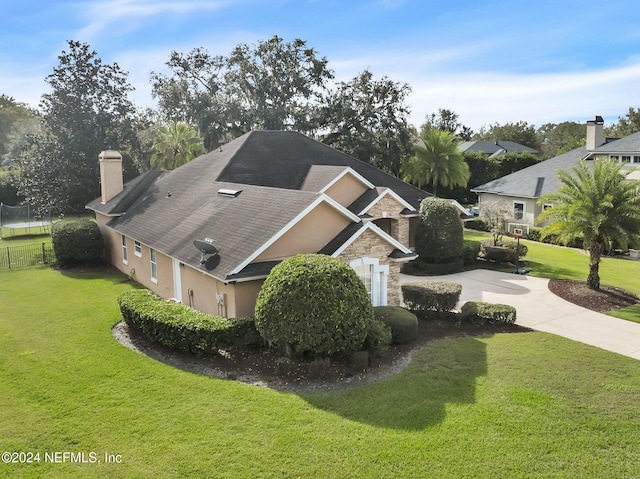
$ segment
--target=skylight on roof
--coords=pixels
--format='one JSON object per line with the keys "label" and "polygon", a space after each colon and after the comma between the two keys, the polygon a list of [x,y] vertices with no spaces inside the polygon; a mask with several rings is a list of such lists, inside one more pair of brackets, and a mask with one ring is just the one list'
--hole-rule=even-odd
{"label": "skylight on roof", "polygon": [[218,193],[219,196],[230,197],[234,198],[238,196],[242,191],[243,190],[225,189],[220,189],[219,188]]}

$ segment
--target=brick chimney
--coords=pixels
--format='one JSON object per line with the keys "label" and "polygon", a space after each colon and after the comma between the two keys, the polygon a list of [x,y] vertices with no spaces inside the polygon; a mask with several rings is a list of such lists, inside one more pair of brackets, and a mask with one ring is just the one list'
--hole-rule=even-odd
{"label": "brick chimney", "polygon": [[605,143],[603,131],[604,119],[600,116],[595,116],[594,119],[587,121],[586,148],[588,151],[592,151]]}
{"label": "brick chimney", "polygon": [[123,182],[122,157],[119,152],[110,150],[100,152],[99,156],[101,191],[101,201],[104,205],[123,190]]}

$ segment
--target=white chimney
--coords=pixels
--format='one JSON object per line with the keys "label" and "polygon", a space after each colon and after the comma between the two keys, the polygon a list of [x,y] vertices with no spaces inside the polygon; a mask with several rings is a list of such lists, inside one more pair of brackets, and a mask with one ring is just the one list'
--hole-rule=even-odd
{"label": "white chimney", "polygon": [[110,150],[100,152],[99,156],[101,191],[101,200],[102,204],[106,204],[110,200],[118,194],[123,191],[122,157],[119,152]]}
{"label": "white chimney", "polygon": [[605,140],[603,131],[604,119],[600,116],[595,116],[594,119],[587,121],[586,148],[588,151],[592,151],[605,143]]}

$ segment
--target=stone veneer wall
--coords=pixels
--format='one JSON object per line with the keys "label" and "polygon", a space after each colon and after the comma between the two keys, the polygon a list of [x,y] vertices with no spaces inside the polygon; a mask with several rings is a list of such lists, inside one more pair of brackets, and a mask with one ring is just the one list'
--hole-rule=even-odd
{"label": "stone veneer wall", "polygon": [[392,252],[394,248],[376,234],[367,230],[342,252],[337,258],[348,263],[353,260],[364,257],[378,258],[381,265],[389,265],[389,273],[387,285],[387,300],[389,305],[400,305],[400,286],[399,282],[400,276],[400,263],[389,260],[388,255]]}
{"label": "stone veneer wall", "polygon": [[400,214],[404,209],[405,207],[392,197],[388,195],[384,196],[366,212],[375,219],[386,217],[392,219],[391,224],[391,236],[407,247],[410,245],[409,218],[404,217]]}

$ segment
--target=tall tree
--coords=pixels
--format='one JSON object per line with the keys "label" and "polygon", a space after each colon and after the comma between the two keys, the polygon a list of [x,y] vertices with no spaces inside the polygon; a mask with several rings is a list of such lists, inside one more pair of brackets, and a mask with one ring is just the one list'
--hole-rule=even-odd
{"label": "tall tree", "polygon": [[433,193],[436,197],[439,184],[446,187],[466,186],[470,176],[469,168],[457,146],[456,136],[449,132],[432,129],[428,131],[425,136],[421,138],[424,146],[415,144],[414,154],[403,163],[402,168],[403,179],[413,183],[420,187],[424,185],[432,185]]}
{"label": "tall tree", "polygon": [[586,138],[586,125],[571,121],[567,121],[558,124],[550,123],[545,124],[538,128],[537,133],[539,138],[540,150],[543,157],[550,158],[571,150],[585,144]]}
{"label": "tall tree", "polygon": [[605,129],[607,136],[619,138],[630,135],[631,134],[640,131],[640,108],[629,107],[627,114],[623,117],[619,117],[618,122],[610,127]]}
{"label": "tall tree", "polygon": [[152,147],[151,166],[161,170],[169,170],[174,169],[190,161],[197,156],[204,152],[202,140],[198,135],[197,131],[190,127],[185,123],[173,121],[167,126],[159,126]]}
{"label": "tall tree", "polygon": [[152,73],[153,96],[158,99],[161,112],[167,120],[182,121],[196,126],[205,143],[205,148],[209,150],[253,129],[292,129],[305,133],[312,134],[319,129],[319,109],[329,80],[333,79],[333,73],[328,67],[328,61],[299,38],[289,43],[275,36],[256,45],[240,44],[227,56],[211,56],[206,49],[198,48],[187,54],[172,52],[168,65],[173,73],[169,76],[159,73]]}
{"label": "tall tree", "polygon": [[411,90],[407,84],[397,83],[386,77],[375,79],[370,71],[366,70],[348,82],[341,82],[328,98],[323,109],[323,128],[329,131],[320,137],[322,142],[354,156],[394,175],[398,176],[402,158],[410,153],[412,136],[409,128],[408,119],[409,109],[406,103],[406,99]]}
{"label": "tall tree", "polygon": [[551,208],[545,210],[538,218],[539,222],[550,222],[541,229],[542,236],[557,235],[558,239],[565,244],[576,238],[582,237],[590,255],[589,272],[586,283],[591,289],[598,290],[600,286],[599,265],[602,257],[614,244],[624,248],[634,241],[640,233],[640,182],[625,180],[626,172],[622,170],[624,164],[606,159],[596,159],[591,168],[584,159],[576,166],[568,170],[562,170],[557,174],[562,184],[556,192],[542,197],[538,204],[553,204]]}
{"label": "tall tree", "polygon": [[474,135],[474,139],[479,140],[504,141],[513,141],[540,151],[540,145],[538,136],[534,125],[531,125],[524,121],[518,122],[509,122],[502,125],[496,123],[488,127],[484,126]]}
{"label": "tall tree", "polygon": [[471,140],[473,133],[472,129],[460,123],[458,114],[451,110],[439,108],[437,113],[433,113],[426,115],[425,122],[420,129],[420,136],[425,136],[426,132],[431,129],[435,129],[443,131],[447,131],[455,135],[459,141],[464,141]]}
{"label": "tall tree", "polygon": [[261,42],[254,46],[243,44],[236,46],[228,58],[225,79],[228,92],[239,112],[240,116],[236,121],[238,127],[247,131],[254,129],[263,129],[296,130],[302,132],[314,132],[318,127],[317,105],[326,89],[327,82],[333,78],[333,74],[327,65],[329,61],[324,57],[318,57],[317,52],[300,39],[285,43],[281,37],[275,36],[268,40]]}
{"label": "tall tree", "polygon": [[[33,136],[19,163],[21,170],[19,181],[19,192],[42,209],[52,206],[57,210],[83,211],[86,203],[99,195],[98,153],[107,147],[118,148],[123,152],[137,141],[131,118],[136,109],[126,95],[133,89],[127,82],[127,74],[116,64],[104,64],[88,44],[69,40],[69,51],[63,51],[59,58],[60,63],[46,79],[51,88],[51,92],[42,96],[41,108],[43,112],[43,132]],[[126,169],[132,174],[133,168],[130,156],[123,154]]]}

